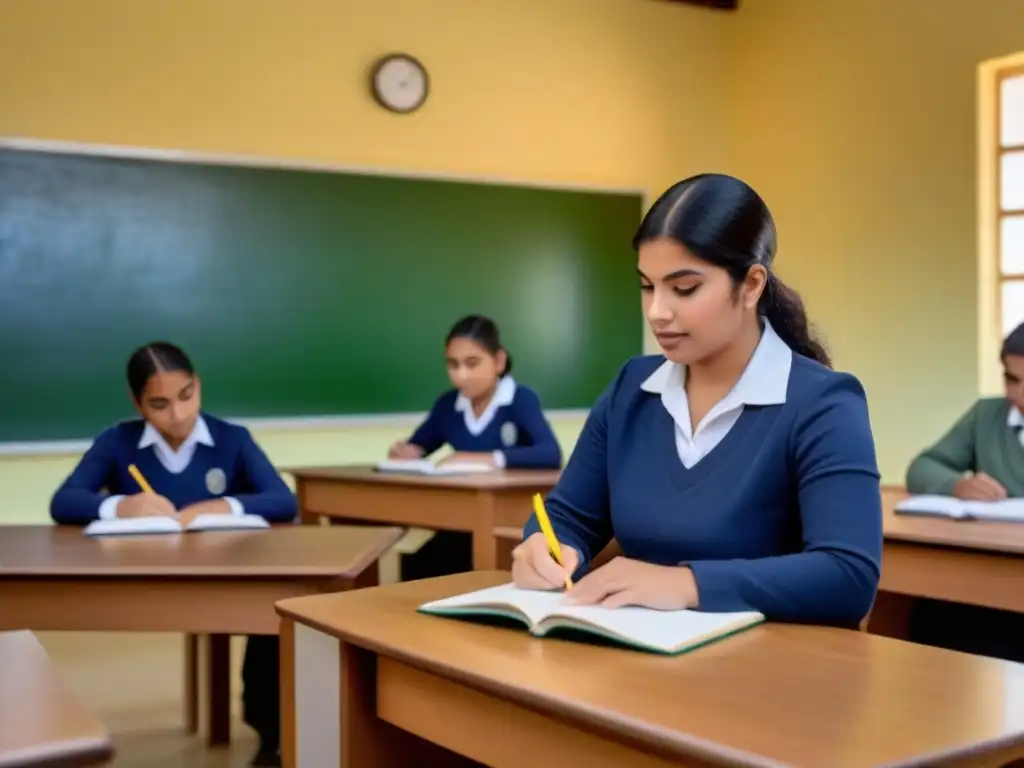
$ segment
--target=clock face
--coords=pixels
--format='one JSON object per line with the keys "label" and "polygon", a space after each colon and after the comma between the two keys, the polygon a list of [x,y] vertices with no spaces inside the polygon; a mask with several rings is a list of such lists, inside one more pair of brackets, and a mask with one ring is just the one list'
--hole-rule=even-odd
{"label": "clock face", "polygon": [[402,54],[385,56],[373,71],[372,85],[375,98],[384,107],[394,112],[407,113],[418,109],[426,100],[428,89],[428,78],[425,68],[413,57]]}

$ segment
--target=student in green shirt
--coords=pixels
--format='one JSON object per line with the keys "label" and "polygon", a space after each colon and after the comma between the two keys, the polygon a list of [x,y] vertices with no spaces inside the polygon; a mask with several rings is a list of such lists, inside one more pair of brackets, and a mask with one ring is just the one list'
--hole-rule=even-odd
{"label": "student in green shirt", "polygon": [[[907,471],[907,488],[911,493],[949,495],[964,499],[991,501],[1013,497],[1024,497],[1024,327],[1022,323],[1006,337],[1001,352],[1006,396],[981,399],[933,446],[914,459]],[[910,636],[911,641],[982,655],[1024,662],[1024,615],[970,605],[920,599],[911,617]]]}
{"label": "student in green shirt", "polygon": [[948,495],[971,500],[993,501],[1013,497],[1024,497],[1024,374],[1024,323],[1009,334],[1002,347],[1001,358],[1004,371],[1005,396],[981,399],[933,446],[922,453],[910,464],[905,482],[910,493]]}

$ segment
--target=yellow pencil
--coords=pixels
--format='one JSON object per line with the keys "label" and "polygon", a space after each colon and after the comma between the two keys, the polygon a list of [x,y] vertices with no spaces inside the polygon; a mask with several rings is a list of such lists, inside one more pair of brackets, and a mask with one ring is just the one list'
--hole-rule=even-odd
{"label": "yellow pencil", "polygon": [[[544,505],[541,495],[538,492],[533,498],[535,514],[543,534],[547,542],[549,549],[557,562],[564,567],[566,567],[561,555],[560,547]],[[567,590],[572,589],[573,585],[569,573],[565,577],[565,585]]]}
{"label": "yellow pencil", "polygon": [[152,488],[138,469],[134,464],[130,464],[127,469],[144,493],[154,493]]}

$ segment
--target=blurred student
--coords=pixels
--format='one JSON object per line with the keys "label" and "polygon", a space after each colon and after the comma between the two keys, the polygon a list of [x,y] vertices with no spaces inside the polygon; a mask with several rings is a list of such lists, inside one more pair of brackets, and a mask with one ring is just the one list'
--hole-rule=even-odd
{"label": "blurred student", "polygon": [[[445,339],[445,360],[453,388],[438,398],[426,419],[408,440],[395,443],[389,451],[389,459],[416,459],[429,456],[447,444],[455,451],[442,463],[475,463],[499,469],[559,469],[561,462],[561,450],[536,393],[531,389],[518,383],[511,375],[512,358],[502,344],[498,327],[490,318],[472,314],[456,322]],[[463,532],[438,531],[418,552],[403,557],[402,579],[411,580],[472,570],[471,535]]]}
{"label": "blurred student", "polygon": [[[168,342],[155,342],[135,350],[126,365],[130,397],[141,418],[116,424],[101,433],[51,499],[51,516],[57,524],[84,525],[95,520],[119,517],[172,516],[185,525],[198,515],[259,515],[271,522],[289,522],[297,515],[297,500],[247,430],[201,412],[201,382],[185,352]],[[278,640],[276,636],[249,636],[243,667],[244,719],[260,736],[260,747],[252,765],[280,765]],[[154,492],[143,493],[127,469],[134,463]]]}
{"label": "blurred student", "polygon": [[[801,300],[773,271],[777,230],[765,202],[740,179],[707,173],[675,184],[654,203],[634,236],[642,308],[663,354],[630,359],[595,404],[558,484],[547,499],[547,508],[567,562],[565,570],[554,561],[533,517],[524,528],[524,541],[514,552],[513,581],[524,588],[558,589],[568,572],[579,579],[566,598],[575,603],[724,612],[754,610],[773,620],[855,627],[869,611],[878,586],[882,545],[882,508],[876,456],[864,389],[854,376],[833,371],[826,351],[811,333]],[[588,564],[614,535],[624,555],[588,573]]]}
{"label": "blurred student", "polygon": [[1024,497],[1024,323],[1010,333],[1004,341],[1001,352],[1005,389],[1004,396],[979,399],[935,444],[917,456],[908,468],[906,482],[909,493],[947,495],[969,500],[996,501],[1010,497]]}
{"label": "blurred student", "polygon": [[[914,459],[908,468],[906,482],[909,493],[952,496],[966,500],[997,501],[1012,497],[1024,497],[1024,327],[1022,323],[1005,338],[1001,351],[1005,390],[1004,396],[979,399],[937,442]],[[971,605],[920,599],[913,609],[910,628],[910,639],[916,642],[1016,661],[1024,661],[1024,619],[1019,614]]]}

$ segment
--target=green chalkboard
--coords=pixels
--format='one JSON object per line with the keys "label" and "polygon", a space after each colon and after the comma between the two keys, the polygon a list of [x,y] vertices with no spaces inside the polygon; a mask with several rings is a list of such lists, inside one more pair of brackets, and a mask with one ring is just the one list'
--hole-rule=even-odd
{"label": "green chalkboard", "polygon": [[631,239],[642,212],[640,194],[550,189],[289,169],[2,149],[0,159],[0,442],[85,438],[131,413],[122,372],[127,356],[136,345],[157,339],[174,340],[191,354],[204,381],[204,407],[229,419],[397,413],[425,410],[448,384],[443,361],[443,336],[459,315],[476,311],[496,318],[515,363],[515,377],[538,391],[547,409],[588,407],[628,357],[641,352],[642,332]]}

